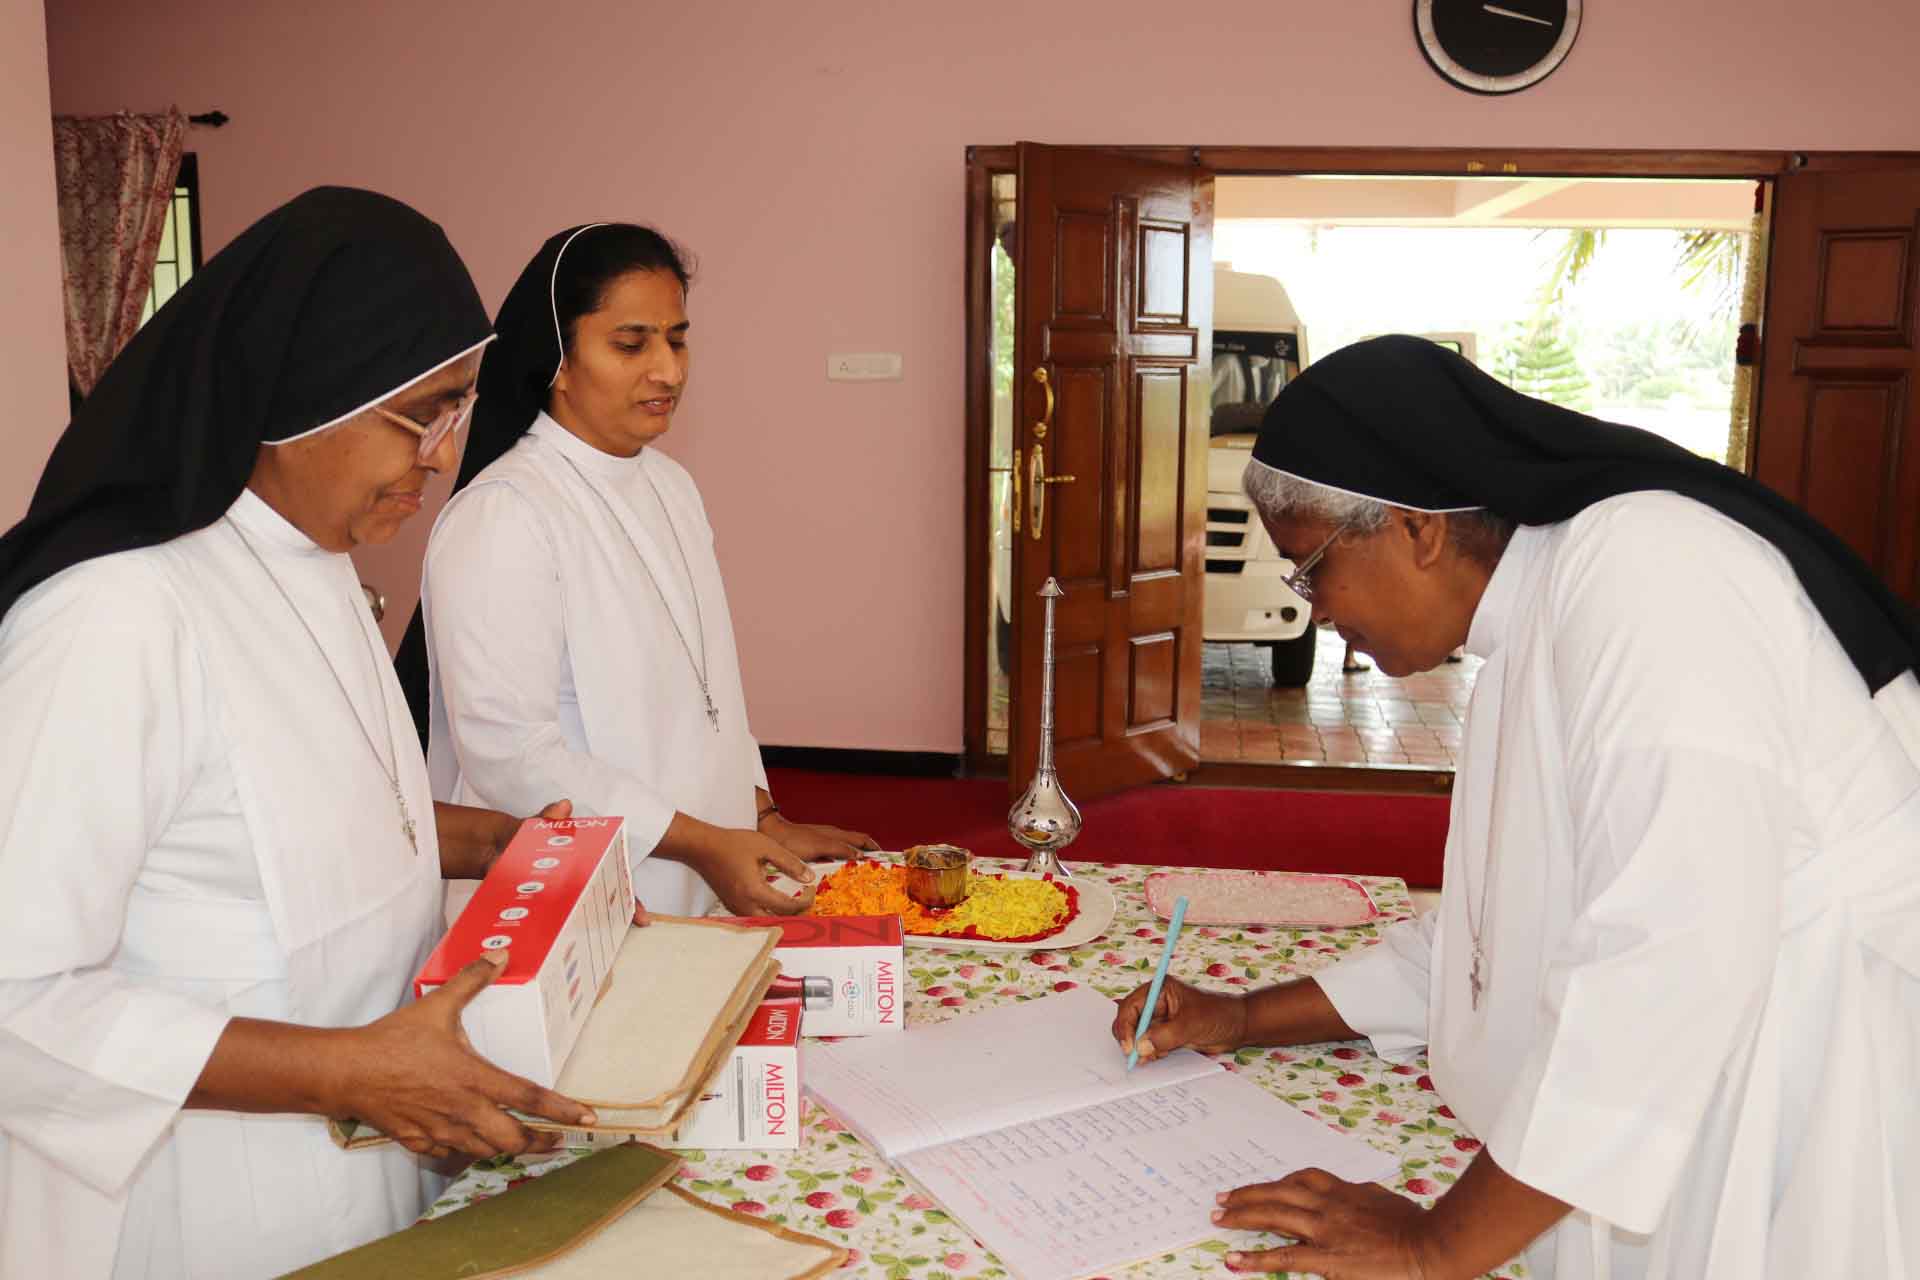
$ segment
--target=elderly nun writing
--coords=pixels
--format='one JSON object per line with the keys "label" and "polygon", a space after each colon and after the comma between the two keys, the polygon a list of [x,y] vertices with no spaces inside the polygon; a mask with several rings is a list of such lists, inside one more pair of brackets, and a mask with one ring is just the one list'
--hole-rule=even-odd
{"label": "elderly nun writing", "polygon": [[[407,207],[368,192],[318,188],[267,215],[220,252],[129,344],[55,446],[26,518],[0,541],[0,1032],[0,1277],[256,1277],[280,1274],[408,1225],[436,1187],[420,1156],[522,1152],[536,1140],[504,1107],[576,1124],[588,1109],[482,1061],[459,1032],[459,1010],[498,970],[482,959],[428,998],[404,1007],[410,979],[441,930],[442,875],[478,875],[519,824],[504,813],[434,805],[404,700],[346,551],[388,540],[417,509],[429,474],[451,466],[489,326],[468,274],[439,228]],[[345,1152],[328,1139],[323,1117],[359,1117],[404,1144]]]}
{"label": "elderly nun writing", "polygon": [[[1298,1243],[1227,1255],[1230,1268],[1307,1270],[1331,1277],[1473,1277],[1524,1251],[1537,1276],[1685,1278],[1920,1275],[1920,627],[1850,551],[1798,509],[1743,476],[1652,437],[1524,397],[1431,343],[1393,335],[1337,351],[1284,390],[1268,413],[1245,482],[1279,548],[1295,560],[1314,611],[1396,676],[1435,666],[1458,644],[1485,660],[1472,697],[1452,805],[1440,908],[1390,930],[1380,944],[1312,977],[1235,998],[1170,983],[1143,1054],[1364,1038],[1389,1059],[1427,1053],[1436,1090],[1486,1147],[1432,1208],[1314,1171],[1223,1192],[1216,1222],[1279,1233]],[[1114,1034],[1128,1045],[1144,990],[1123,1001]]]}

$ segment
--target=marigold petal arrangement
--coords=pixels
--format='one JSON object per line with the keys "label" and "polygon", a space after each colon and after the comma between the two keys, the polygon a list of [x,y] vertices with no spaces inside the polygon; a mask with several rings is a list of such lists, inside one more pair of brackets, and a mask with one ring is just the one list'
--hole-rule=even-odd
{"label": "marigold petal arrangement", "polygon": [[811,912],[827,916],[898,915],[907,934],[963,938],[999,942],[1033,942],[1061,933],[1078,915],[1078,895],[1073,886],[1050,878],[1028,879],[970,872],[966,899],[947,911],[925,909],[908,897],[905,867],[873,860],[849,862],[822,879]]}

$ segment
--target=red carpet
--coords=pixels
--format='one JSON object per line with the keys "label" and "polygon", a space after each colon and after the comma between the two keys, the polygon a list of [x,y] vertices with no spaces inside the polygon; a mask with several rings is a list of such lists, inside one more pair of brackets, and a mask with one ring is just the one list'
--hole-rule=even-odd
{"label": "red carpet", "polygon": [[[1140,787],[1080,805],[1086,825],[1067,855],[1071,860],[1399,876],[1415,887],[1438,887],[1449,806],[1445,797],[1174,786]],[[770,782],[785,814],[794,820],[826,822],[866,831],[888,850],[928,842],[955,843],[985,857],[1023,855],[1004,826],[1010,798],[1004,781],[901,778],[773,768]]]}

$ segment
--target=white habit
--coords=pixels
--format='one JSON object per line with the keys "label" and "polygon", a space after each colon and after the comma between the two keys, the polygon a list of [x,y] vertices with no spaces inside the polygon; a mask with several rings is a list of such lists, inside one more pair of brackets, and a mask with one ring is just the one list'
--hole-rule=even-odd
{"label": "white habit", "polygon": [[[703,915],[717,900],[702,879],[685,865],[650,856],[677,811],[724,828],[754,828],[755,788],[767,785],[757,745],[750,733],[734,638],[710,526],[696,486],[686,470],[653,447],[624,459],[594,449],[543,413],[516,445],[449,502],[435,525],[424,568],[423,607],[431,668],[430,770],[436,798],[527,813],[566,797],[580,814],[621,816],[627,820],[637,896],[650,910]],[[719,729],[710,722],[695,667],[705,665]]]}
{"label": "white habit", "polygon": [[[1475,612],[1467,648],[1483,658],[1452,802],[1441,907],[1318,978],[1343,1018],[1390,1057],[1428,1048],[1436,1088],[1507,1173],[1576,1207],[1528,1252],[1537,1274],[1571,1280],[1607,1274],[1692,1280],[1920,1275],[1920,690],[1910,673],[1873,698],[1773,546],[1699,503],[1654,492],[1606,500],[1559,525],[1517,531]],[[1470,995],[1474,924],[1482,930],[1484,994],[1476,1010]]]}
{"label": "white habit", "polygon": [[[65,570],[20,599],[0,631],[0,1005],[0,1277],[256,1277],[276,1275],[406,1226],[422,1209],[428,1185],[415,1159],[397,1147],[341,1152],[316,1117],[180,1109],[232,1015],[324,1026],[360,1025],[395,1010],[438,931],[438,857],[429,786],[401,693],[347,557],[323,551],[249,492],[215,525],[160,546],[96,559]],[[398,771],[419,833],[417,855],[403,836],[388,778],[374,759],[356,712]],[[235,532],[238,524],[302,611],[352,695],[351,711],[308,634]]]}

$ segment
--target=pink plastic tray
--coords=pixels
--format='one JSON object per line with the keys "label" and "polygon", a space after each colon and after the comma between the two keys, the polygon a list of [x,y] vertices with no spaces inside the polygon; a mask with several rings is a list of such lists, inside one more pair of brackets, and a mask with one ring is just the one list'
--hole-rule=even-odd
{"label": "pink plastic tray", "polygon": [[1153,872],[1144,883],[1149,907],[1162,918],[1170,918],[1177,898],[1185,896],[1190,900],[1185,923],[1205,925],[1265,924],[1295,927],[1350,927],[1370,922],[1382,914],[1363,885],[1350,877],[1321,874],[1260,871]]}

